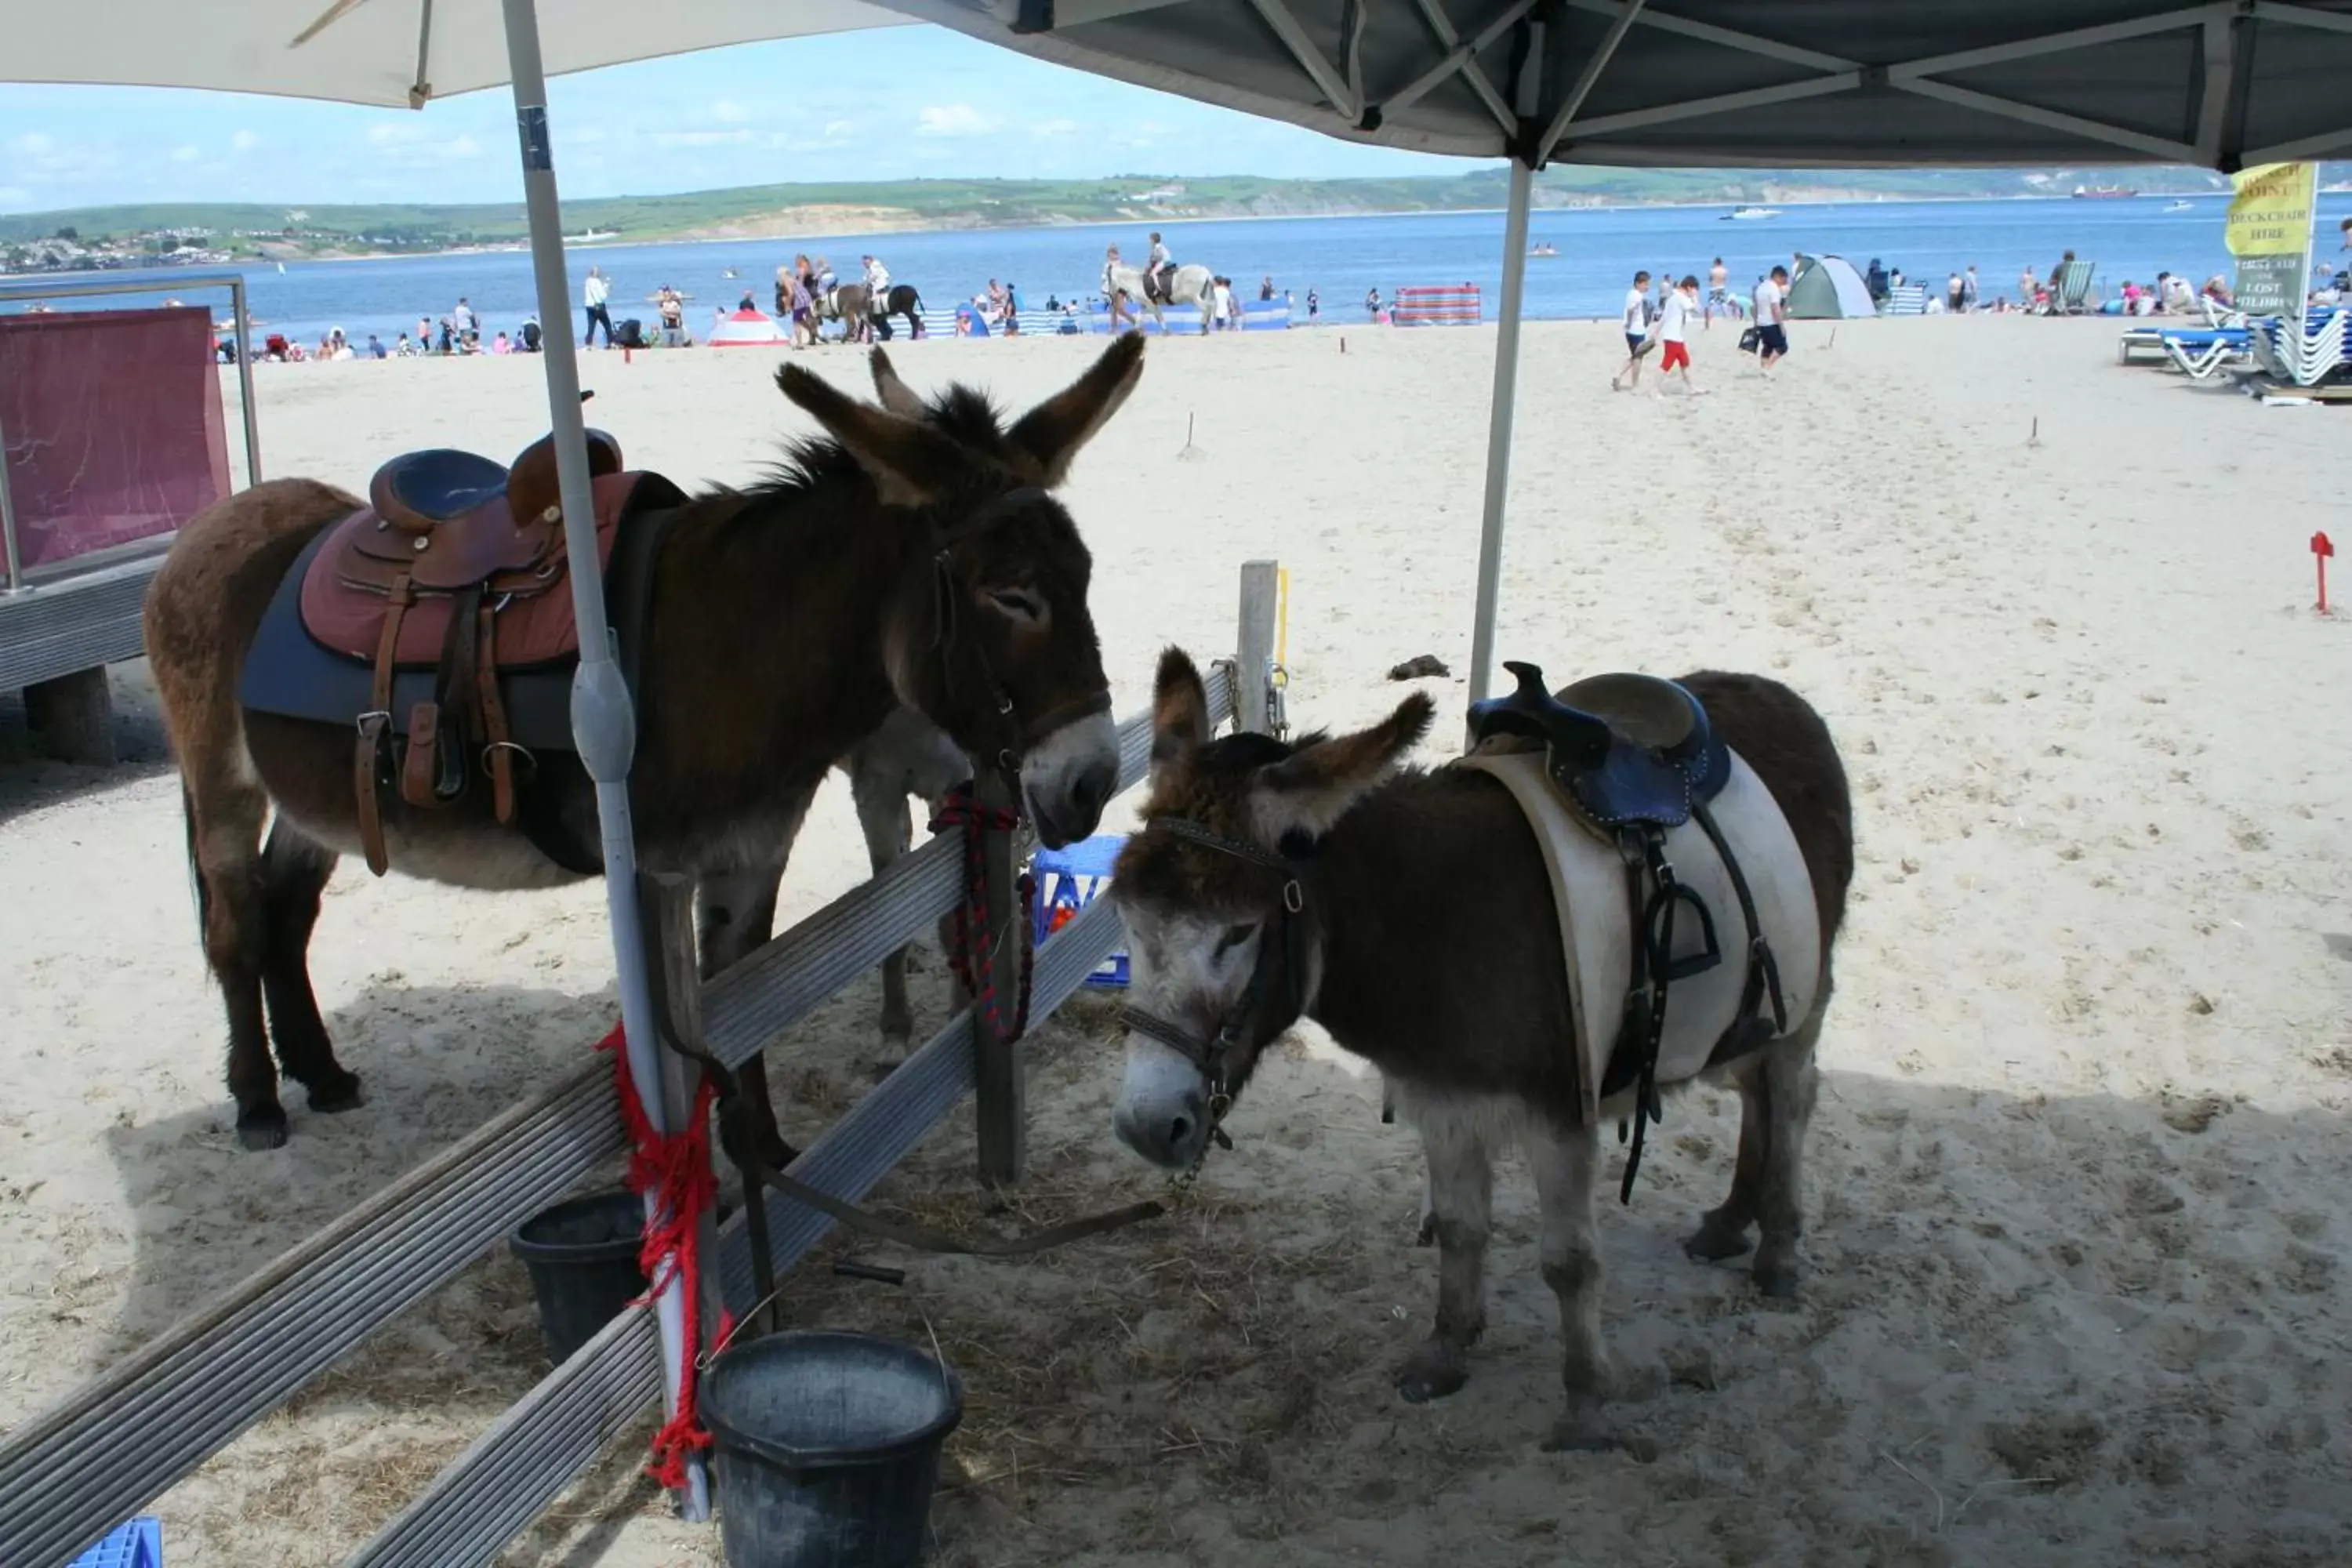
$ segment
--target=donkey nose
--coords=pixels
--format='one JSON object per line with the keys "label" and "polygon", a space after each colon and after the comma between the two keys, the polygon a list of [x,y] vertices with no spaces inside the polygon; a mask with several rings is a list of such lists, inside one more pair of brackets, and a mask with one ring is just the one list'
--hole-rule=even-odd
{"label": "donkey nose", "polygon": [[1115,761],[1104,760],[1088,766],[1072,786],[1071,795],[1073,837],[1085,837],[1093,832],[1116,788],[1118,770]]}
{"label": "donkey nose", "polygon": [[1155,1164],[1178,1169],[1190,1164],[1200,1152],[1207,1138],[1206,1105],[1198,1090],[1188,1093],[1173,1105],[1163,1102],[1155,1106],[1120,1105],[1114,1121],[1118,1138],[1133,1152]]}

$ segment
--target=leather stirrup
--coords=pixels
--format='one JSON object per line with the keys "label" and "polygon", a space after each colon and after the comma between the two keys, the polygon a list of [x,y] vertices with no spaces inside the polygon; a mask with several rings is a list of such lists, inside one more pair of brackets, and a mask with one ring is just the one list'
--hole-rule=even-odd
{"label": "leather stirrup", "polygon": [[397,646],[402,621],[415,599],[409,574],[403,573],[391,583],[374,665],[370,710],[358,718],[353,779],[357,824],[366,862],[373,876],[385,876],[389,862],[382,816],[381,786],[391,742],[391,711]]}

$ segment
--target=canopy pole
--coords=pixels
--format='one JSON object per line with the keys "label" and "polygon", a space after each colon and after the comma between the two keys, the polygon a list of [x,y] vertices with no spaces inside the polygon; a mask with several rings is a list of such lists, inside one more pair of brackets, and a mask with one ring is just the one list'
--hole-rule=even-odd
{"label": "canopy pole", "polygon": [[1493,663],[1503,534],[1508,482],[1532,189],[1533,169],[1526,163],[1514,158],[1510,173],[1500,311],[1493,386],[1471,663],[1468,679],[1469,700],[1475,704],[1487,697]]}
{"label": "canopy pole", "polygon": [[[667,1133],[679,1130],[663,1106],[660,1037],[646,974],[628,782],[635,744],[634,714],[604,605],[593,498],[575,351],[569,331],[569,295],[534,0],[501,0],[520,141],[545,372],[580,653],[572,698],[572,724],[581,760],[594,784],[609,921],[632,1081],[651,1124]],[[674,1268],[655,1300],[661,1338],[666,1415],[677,1411],[684,1337],[683,1294]],[[698,1455],[688,1457],[688,1486],[678,1500],[683,1517],[697,1523],[709,1519],[708,1479]],[[660,1217],[668,1195],[656,1190],[646,1194],[648,1221]]]}

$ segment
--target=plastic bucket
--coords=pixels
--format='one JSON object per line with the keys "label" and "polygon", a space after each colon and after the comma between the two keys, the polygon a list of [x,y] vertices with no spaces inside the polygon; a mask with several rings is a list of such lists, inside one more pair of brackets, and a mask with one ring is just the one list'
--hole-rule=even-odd
{"label": "plastic bucket", "polygon": [[700,1386],[699,1411],[716,1441],[720,1537],[729,1568],[908,1568],[921,1560],[942,1446],[962,1416],[961,1387],[954,1373],[923,1351],[902,1342],[855,1331],[788,1331],[730,1347],[715,1361]]}
{"label": "plastic bucket", "polygon": [[551,1360],[560,1365],[647,1288],[638,1262],[644,1220],[643,1199],[624,1190],[571,1199],[539,1212],[509,1236],[509,1249],[524,1265],[531,1279],[544,1339]]}

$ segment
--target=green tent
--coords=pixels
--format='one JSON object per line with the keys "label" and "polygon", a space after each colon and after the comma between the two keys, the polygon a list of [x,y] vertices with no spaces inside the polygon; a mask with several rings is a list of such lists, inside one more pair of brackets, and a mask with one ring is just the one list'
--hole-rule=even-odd
{"label": "green tent", "polygon": [[1801,257],[1799,274],[1790,285],[1786,302],[1787,313],[1791,319],[1830,320],[1874,315],[1874,307],[1864,279],[1849,261],[1839,256]]}

